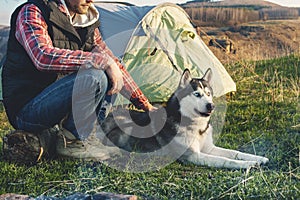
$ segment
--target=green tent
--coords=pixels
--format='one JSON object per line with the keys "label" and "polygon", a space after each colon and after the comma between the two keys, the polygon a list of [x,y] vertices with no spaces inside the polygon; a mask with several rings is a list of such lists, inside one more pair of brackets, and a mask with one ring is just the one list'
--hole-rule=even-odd
{"label": "green tent", "polygon": [[[212,85],[216,98],[230,92],[236,90],[236,85],[224,67],[197,34],[195,28],[186,12],[180,7],[174,4],[166,3],[156,6],[146,6],[142,7],[113,3],[97,3],[96,5],[99,10],[101,23],[100,30],[107,44],[112,50],[122,61],[138,85],[150,100],[152,102],[165,102],[177,87],[182,73],[185,68],[190,69],[193,75],[197,77],[202,76],[207,69],[211,67],[213,74],[212,80]],[[127,102],[124,98],[119,95],[117,102],[122,104]]]}

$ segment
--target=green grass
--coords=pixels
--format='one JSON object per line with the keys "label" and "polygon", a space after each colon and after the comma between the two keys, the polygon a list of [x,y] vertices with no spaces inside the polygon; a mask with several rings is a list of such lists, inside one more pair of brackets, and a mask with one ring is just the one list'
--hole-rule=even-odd
{"label": "green grass", "polygon": [[[78,192],[92,194],[103,191],[138,195],[141,199],[282,199],[298,199],[300,195],[300,129],[294,126],[300,124],[300,57],[290,56],[278,59],[256,62],[241,62],[235,65],[227,66],[228,71],[236,82],[238,91],[228,99],[226,118],[222,133],[217,139],[217,145],[266,156],[271,160],[267,166],[245,170],[238,170],[218,169],[175,162],[164,168],[152,172],[138,173],[121,172],[98,163],[94,163],[74,161],[45,161],[30,167],[14,165],[0,160],[0,194],[11,193],[27,194],[36,197],[40,195],[63,197]],[[2,107],[0,113],[0,136],[6,134],[10,128]]]}

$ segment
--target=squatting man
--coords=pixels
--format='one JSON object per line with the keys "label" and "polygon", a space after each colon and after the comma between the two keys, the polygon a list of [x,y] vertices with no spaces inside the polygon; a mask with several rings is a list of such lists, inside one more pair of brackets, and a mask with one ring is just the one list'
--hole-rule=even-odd
{"label": "squatting man", "polygon": [[11,16],[11,31],[9,37],[7,52],[7,58],[3,68],[2,78],[3,88],[3,101],[9,121],[14,128],[36,133],[60,124],[65,133],[63,137],[66,145],[62,148],[58,148],[58,154],[71,157],[100,159],[114,147],[104,148],[99,140],[91,134],[95,128],[95,124],[101,123],[105,117],[101,111],[105,110],[110,103],[110,96],[119,93],[129,99],[136,107],[145,111],[153,111],[158,109],[151,105],[146,97],[123,66],[103,41],[99,29],[99,13],[93,4],[93,0],[30,0],[17,8]]}

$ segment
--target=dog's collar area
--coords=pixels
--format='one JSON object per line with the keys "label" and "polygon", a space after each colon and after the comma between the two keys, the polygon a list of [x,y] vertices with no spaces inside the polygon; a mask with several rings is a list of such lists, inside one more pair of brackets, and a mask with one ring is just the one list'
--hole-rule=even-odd
{"label": "dog's collar area", "polygon": [[201,135],[207,131],[210,125],[210,123],[208,121],[206,128],[203,130],[199,129],[199,131],[198,131],[200,135]]}

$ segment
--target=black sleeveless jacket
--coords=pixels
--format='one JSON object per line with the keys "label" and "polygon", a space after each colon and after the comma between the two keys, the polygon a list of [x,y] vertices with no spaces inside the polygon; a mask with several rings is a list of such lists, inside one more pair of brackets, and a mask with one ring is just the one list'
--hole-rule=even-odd
{"label": "black sleeveless jacket", "polygon": [[74,28],[70,22],[68,17],[58,9],[56,0],[30,0],[18,7],[11,16],[10,32],[7,49],[7,57],[3,68],[2,77],[3,101],[8,118],[11,124],[16,128],[15,117],[22,107],[57,79],[57,74],[53,72],[44,72],[37,70],[29,56],[27,54],[25,50],[17,40],[15,36],[15,28],[17,16],[21,8],[28,3],[34,3],[42,12],[42,14],[48,26],[48,32],[52,40],[54,47],[73,50],[78,50],[91,51],[94,44],[94,30],[99,27],[100,22],[99,21],[88,27],[82,28],[79,30]]}

